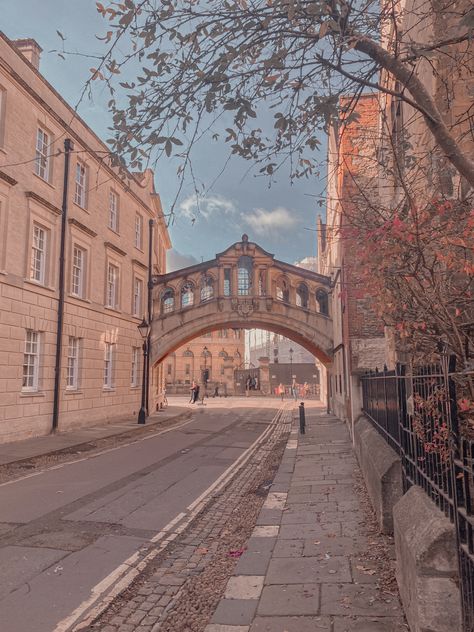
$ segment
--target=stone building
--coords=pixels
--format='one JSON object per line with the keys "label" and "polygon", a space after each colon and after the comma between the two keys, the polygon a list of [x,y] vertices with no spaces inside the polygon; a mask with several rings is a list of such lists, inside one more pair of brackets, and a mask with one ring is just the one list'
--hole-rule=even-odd
{"label": "stone building", "polygon": [[203,373],[207,370],[208,392],[212,396],[217,385],[220,395],[234,395],[234,371],[243,365],[245,348],[244,331],[239,329],[223,329],[209,332],[180,347],[163,361],[167,393],[188,394],[193,380],[201,384],[203,383]]}
{"label": "stone building", "polygon": [[[59,409],[58,426],[60,430],[109,418],[137,413],[140,406],[142,343],[137,326],[147,312],[148,247],[149,220],[154,220],[153,273],[162,273],[165,268],[165,255],[170,243],[159,197],[154,188],[152,172],[120,174],[109,165],[107,147],[39,73],[40,46],[33,40],[12,41],[0,33],[0,442],[50,433],[52,425],[56,361],[60,267],[64,272],[64,311],[60,376],[58,385]],[[62,210],[65,185],[66,153],[69,153],[69,174],[67,181],[64,264],[61,263]],[[154,373],[154,396],[161,389],[159,370]],[[70,152],[66,151],[65,140],[71,140]]]}
{"label": "stone building", "polygon": [[360,413],[360,398],[359,375],[378,366],[382,368],[387,360],[387,347],[382,323],[373,311],[371,299],[360,282],[358,254],[345,232],[347,217],[358,211],[355,205],[360,187],[365,191],[377,191],[378,170],[374,157],[378,147],[379,106],[378,95],[365,94],[360,97],[357,106],[358,120],[347,125],[333,126],[330,131],[328,153],[328,172],[326,221],[319,220],[318,233],[319,272],[332,277],[331,311],[333,320],[334,352],[333,363],[326,379],[322,375],[321,384],[323,392],[326,383],[331,410],[341,418],[353,423]]}

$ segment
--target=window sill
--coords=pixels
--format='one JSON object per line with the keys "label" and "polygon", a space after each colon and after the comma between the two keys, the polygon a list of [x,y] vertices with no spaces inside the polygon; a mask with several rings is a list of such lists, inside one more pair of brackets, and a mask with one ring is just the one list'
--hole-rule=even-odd
{"label": "window sill", "polygon": [[83,393],[83,391],[76,389],[72,388],[68,388],[64,390],[64,395],[82,395]]}
{"label": "window sill", "polygon": [[50,292],[55,292],[56,290],[54,287],[48,286],[29,278],[25,278],[24,281],[26,283],[34,286],[38,288],[41,288]]}
{"label": "window sill", "polygon": [[69,292],[68,297],[91,305],[92,301],[88,299],[81,297],[72,293],[70,293]]}
{"label": "window sill", "polygon": [[73,202],[74,206],[87,213],[90,214],[90,212],[86,207],[82,206],[73,200]]}
{"label": "window sill", "polygon": [[140,385],[136,385],[132,386],[131,384],[130,388],[131,390],[136,391],[140,389]]}
{"label": "window sill", "polygon": [[20,397],[26,398],[27,397],[45,397],[45,393],[41,391],[28,391],[22,390],[20,393]]}
{"label": "window sill", "polygon": [[110,306],[105,305],[104,308],[105,310],[113,312],[117,314],[121,314],[122,312],[121,310]]}
{"label": "window sill", "polygon": [[108,230],[109,230],[113,233],[118,236],[120,236],[120,233],[115,229],[108,225],[107,226]]}
{"label": "window sill", "polygon": [[145,254],[145,252],[143,248],[142,247],[138,247],[135,243],[134,246],[135,250],[136,250],[142,254]]}
{"label": "window sill", "polygon": [[51,188],[51,189],[56,190],[56,187],[49,181],[43,178],[34,171],[33,170],[33,175],[41,182],[45,184]]}
{"label": "window sill", "polygon": [[105,393],[114,393],[116,391],[115,387],[103,387],[102,391]]}

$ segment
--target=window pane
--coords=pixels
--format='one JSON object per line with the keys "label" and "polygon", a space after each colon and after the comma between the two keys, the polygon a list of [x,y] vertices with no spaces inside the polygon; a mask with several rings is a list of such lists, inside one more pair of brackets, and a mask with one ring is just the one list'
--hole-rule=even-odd
{"label": "window pane", "polygon": [[39,333],[28,329],[25,336],[25,345],[23,365],[23,371],[22,388],[25,390],[37,390],[38,385],[39,363]]}
{"label": "window pane", "polygon": [[75,195],[74,199],[75,203],[85,209],[86,203],[86,167],[82,162],[77,162],[76,166],[75,185]]}
{"label": "window pane", "polygon": [[48,152],[49,150],[50,139],[48,134],[40,128],[38,128],[37,133],[35,164],[35,173],[46,181],[49,181],[49,169],[50,161]]}
{"label": "window pane", "polygon": [[45,275],[45,265],[46,243],[46,231],[37,225],[33,225],[32,249],[31,256],[31,270],[30,274],[31,278],[41,283],[44,283]]}

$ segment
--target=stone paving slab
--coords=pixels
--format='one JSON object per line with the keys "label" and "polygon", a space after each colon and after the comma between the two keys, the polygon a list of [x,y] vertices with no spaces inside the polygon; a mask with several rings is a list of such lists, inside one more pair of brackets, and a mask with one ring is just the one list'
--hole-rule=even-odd
{"label": "stone paving slab", "polygon": [[334,619],[333,632],[407,632],[408,628],[403,619],[387,617],[380,618],[370,617],[348,617],[340,618],[338,617]]}
{"label": "stone paving slab", "polygon": [[271,559],[265,579],[265,584],[287,584],[337,582],[351,582],[352,578],[348,559],[342,555],[338,557],[333,557],[327,560],[314,557],[292,558],[281,558]]}
{"label": "stone paving slab", "polygon": [[223,624],[211,624],[206,627],[204,632],[249,632],[249,626],[221,625]]}
{"label": "stone paving slab", "polygon": [[320,616],[309,616],[307,617],[300,616],[296,617],[256,617],[250,628],[249,632],[331,632],[331,623],[329,618]]}
{"label": "stone paving slab", "polygon": [[259,576],[234,576],[229,579],[224,595],[224,599],[233,599],[240,600],[257,599],[259,598],[263,587],[264,579],[264,575]]}
{"label": "stone paving slab", "polygon": [[319,596],[320,590],[319,584],[297,584],[293,585],[276,585],[266,586],[263,590],[258,608],[258,615],[265,616],[281,616],[314,615],[319,614],[320,600]]}
{"label": "stone paving slab", "polygon": [[396,616],[400,615],[400,606],[397,599],[389,595],[382,596],[372,585],[344,584],[322,584],[321,601],[321,613],[329,615],[343,615],[345,614],[365,616],[387,616],[391,615]]}
{"label": "stone paving slab", "polygon": [[246,546],[246,550],[250,552],[263,553],[270,552],[274,549],[276,541],[276,537],[251,537],[248,541]]}
{"label": "stone paving slab", "polygon": [[256,612],[258,601],[254,599],[227,599],[223,598],[220,602],[212,618],[212,623],[217,623],[231,625],[240,625],[251,624],[254,618]]}
{"label": "stone paving slab", "polygon": [[247,551],[242,555],[237,564],[235,570],[236,574],[253,576],[258,575],[265,575],[268,565],[272,555],[272,550],[270,550],[265,552]]}

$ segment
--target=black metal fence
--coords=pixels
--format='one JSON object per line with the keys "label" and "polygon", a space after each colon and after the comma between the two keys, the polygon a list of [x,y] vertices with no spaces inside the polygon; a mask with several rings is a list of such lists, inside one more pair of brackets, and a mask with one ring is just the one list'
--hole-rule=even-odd
{"label": "black metal fence", "polygon": [[370,372],[362,377],[363,407],[364,412],[377,431],[400,456],[405,490],[415,484],[421,487],[454,524],[458,546],[460,582],[464,622],[464,632],[474,632],[474,441],[463,436],[460,431],[456,400],[456,389],[453,377],[455,369],[454,358],[446,358],[442,366],[428,365],[407,373],[406,367],[398,365],[394,371]]}

